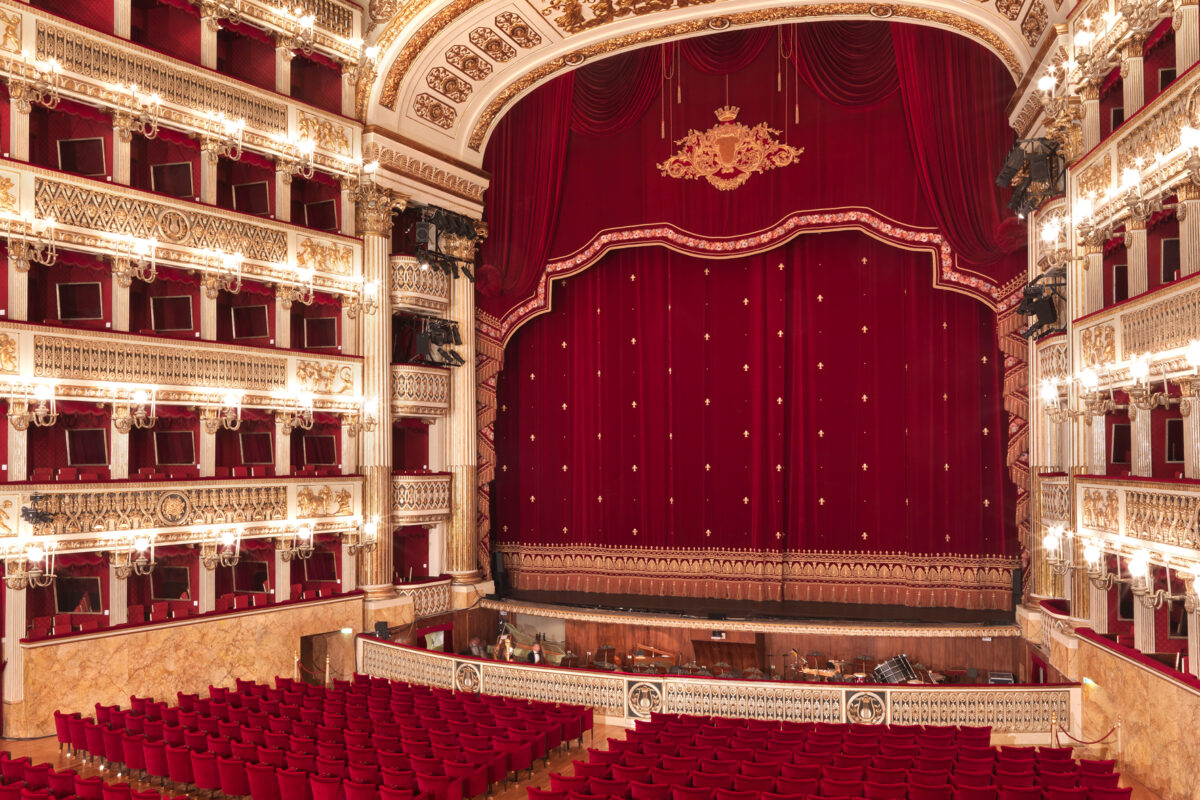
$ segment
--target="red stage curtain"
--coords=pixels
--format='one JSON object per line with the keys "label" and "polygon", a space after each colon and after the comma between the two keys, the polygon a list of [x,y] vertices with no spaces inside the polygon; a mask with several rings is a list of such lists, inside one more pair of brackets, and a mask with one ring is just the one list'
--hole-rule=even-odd
{"label": "red stage curtain", "polygon": [[501,188],[488,190],[485,201],[490,230],[488,238],[484,240],[485,264],[503,265],[500,269],[480,268],[479,287],[482,295],[524,297],[531,293],[550,254],[550,235],[557,223],[570,128],[565,123],[572,104],[574,74],[568,74],[534,91],[511,112],[491,140],[485,156],[484,167],[492,176],[491,186]]}
{"label": "red stage curtain", "polygon": [[652,247],[617,251],[588,271],[555,285],[554,312],[525,325],[508,348],[498,396],[495,534],[524,587],[549,589],[913,604],[1005,606],[1011,594],[1008,555],[1014,552],[1011,491],[1004,466],[1002,371],[997,349],[993,313],[975,299],[930,287],[929,255],[894,248],[859,232],[810,234],[769,253],[729,260],[700,260]]}
{"label": "red stage curtain", "polygon": [[741,70],[755,61],[769,43],[775,43],[775,28],[750,28],[713,35],[685,39],[678,44],[680,55],[690,64],[702,73],[723,75]]}
{"label": "red stage curtain", "polygon": [[827,102],[853,107],[872,106],[884,101],[898,89],[899,85],[894,59],[892,37],[888,26],[873,22],[840,21],[792,25],[784,29],[784,48],[799,76]]}
{"label": "red stage curtain", "polygon": [[1011,214],[1002,206],[999,193],[990,189],[1014,138],[1004,110],[1012,90],[1012,78],[992,54],[967,39],[918,25],[892,24],[892,31],[901,93],[920,184],[935,221],[960,257],[973,265],[984,266],[1006,259],[1013,263],[1004,272],[1012,276],[1024,268],[1025,256],[1001,245],[1001,223]]}
{"label": "red stage curtain", "polygon": [[571,127],[574,132],[591,136],[603,136],[622,131],[637,122],[659,95],[663,70],[663,50],[656,48],[644,48],[613,56],[588,65],[575,72],[574,87],[571,109]]}

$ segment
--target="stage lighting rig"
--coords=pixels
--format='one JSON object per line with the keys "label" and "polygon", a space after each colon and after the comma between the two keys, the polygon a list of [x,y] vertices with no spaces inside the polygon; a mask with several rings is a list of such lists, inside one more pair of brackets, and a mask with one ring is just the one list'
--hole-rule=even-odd
{"label": "stage lighting rig", "polygon": [[457,323],[446,319],[418,315],[406,318],[403,323],[412,329],[415,354],[409,359],[413,363],[419,363],[451,367],[463,366],[467,361],[453,348],[460,347],[463,343]]}
{"label": "stage lighting rig", "polygon": [[1019,139],[1008,155],[996,181],[998,186],[1011,185],[1014,192],[1007,207],[1023,218],[1048,198],[1061,194],[1065,191],[1065,160],[1059,150],[1059,143],[1049,138]]}
{"label": "stage lighting rig", "polygon": [[472,242],[472,253],[481,237],[475,220],[460,214],[432,206],[421,209],[421,220],[415,223],[415,238],[417,243],[425,246],[414,253],[421,269],[434,269],[456,279],[461,274],[474,281],[473,260],[460,257],[442,250],[442,236],[451,236]]}
{"label": "stage lighting rig", "polygon": [[1025,339],[1034,338],[1039,340],[1045,336],[1065,331],[1065,326],[1058,326],[1058,313],[1054,301],[1056,297],[1065,302],[1067,297],[1060,290],[1066,288],[1065,267],[1058,267],[1040,275],[1024,287],[1022,300],[1017,309],[1017,313],[1036,318],[1021,334]]}

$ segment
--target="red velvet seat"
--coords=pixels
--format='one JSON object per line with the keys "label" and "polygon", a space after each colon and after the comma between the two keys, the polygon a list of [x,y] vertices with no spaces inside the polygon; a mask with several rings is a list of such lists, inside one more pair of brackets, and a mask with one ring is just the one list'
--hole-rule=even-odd
{"label": "red velvet seat", "polygon": [[1079,785],[1088,787],[1093,789],[1110,788],[1117,788],[1119,780],[1119,775],[1115,773],[1090,773],[1081,771],[1079,775]]}
{"label": "red velvet seat", "polygon": [[1127,800],[1131,797],[1132,787],[1092,787],[1090,791],[1090,796],[1091,800]]}
{"label": "red velvet seat", "polygon": [[862,796],[863,788],[863,782],[860,780],[842,780],[827,778],[822,778],[820,782],[820,795],[827,797],[836,797],[843,796],[857,798]]}
{"label": "red velvet seat", "polygon": [[1091,790],[1087,787],[1067,788],[1061,788],[1049,787],[1044,790],[1043,795],[1046,800],[1089,800]]}
{"label": "red velvet seat", "polygon": [[246,767],[247,782],[249,783],[251,800],[281,800],[276,774],[276,770],[273,766],[247,762]]}
{"label": "red velvet seat", "polygon": [[[630,796],[632,800],[670,800],[672,795],[671,786],[667,785],[661,785],[636,781],[630,781]],[[531,794],[530,800],[535,800]]]}
{"label": "red velvet seat", "polygon": [[671,800],[712,800],[713,794],[713,790],[708,787],[697,787],[678,785],[671,785]]}
{"label": "red velvet seat", "polygon": [[869,800],[902,800],[907,797],[907,785],[903,783],[878,783],[867,779],[864,783],[864,790],[863,797]]}
{"label": "red velvet seat", "polygon": [[345,800],[378,800],[379,795],[377,785],[369,783],[365,783],[349,780],[342,782],[342,789]]}
{"label": "red velvet seat", "polygon": [[489,782],[484,765],[464,762],[446,761],[443,765],[443,769],[447,777],[460,779],[462,785],[463,797],[470,798],[487,794]]}
{"label": "red velvet seat", "polygon": [[[894,784],[906,782],[907,772],[902,769],[884,769],[868,766],[866,769],[865,775],[867,780],[882,784]],[[946,783],[944,779],[936,783]]]}
{"label": "red velvet seat", "polygon": [[57,798],[66,798],[75,793],[74,786],[74,780],[77,775],[76,770],[67,769],[60,771],[51,771],[48,776],[48,790]]}
{"label": "red velvet seat", "polygon": [[953,800],[999,800],[999,789],[993,786],[983,787],[974,786],[964,787],[959,787],[955,786],[953,793]]}
{"label": "red velvet seat", "polygon": [[665,757],[653,754],[628,751],[622,752],[621,764],[625,766],[637,768],[647,768],[658,766],[660,759]]}
{"label": "red velvet seat", "polygon": [[738,791],[773,792],[776,787],[776,779],[769,776],[752,776],[740,774],[733,775],[733,790]]}
{"label": "red velvet seat", "polygon": [[234,758],[218,757],[217,762],[218,773],[220,784],[220,791],[227,796],[245,796],[250,795],[250,788],[246,771],[245,762]]}
{"label": "red velvet seat", "polygon": [[589,778],[584,776],[577,775],[573,777],[564,776],[556,773],[551,773],[549,777],[550,783],[550,789],[554,791],[573,792],[587,792]]}
{"label": "red velvet seat", "polygon": [[604,795],[615,798],[629,798],[629,786],[628,782],[599,778],[592,778],[588,784],[593,793]]}
{"label": "red velvet seat", "polygon": [[276,769],[275,773],[280,797],[289,800],[311,800],[312,796],[307,773],[300,770]]}
{"label": "red velvet seat", "polygon": [[[745,776],[757,777],[761,776],[778,777],[781,773],[781,763],[773,761],[743,761],[740,766],[739,773]],[[790,761],[790,752],[788,755]]]}
{"label": "red velvet seat", "polygon": [[217,757],[210,753],[190,751],[191,768],[193,777],[192,783],[199,789],[211,793],[221,790],[220,779],[216,761]]}
{"label": "red velvet seat", "polygon": [[819,786],[819,779],[815,777],[805,778],[793,778],[781,777],[776,780],[776,786],[775,793],[786,795],[811,794],[817,793]]}
{"label": "red velvet seat", "polygon": [[33,765],[26,765],[24,769],[24,778],[26,787],[37,791],[49,789],[49,777],[53,769],[52,765],[48,763]]}
{"label": "red velvet seat", "polygon": [[1115,760],[1099,760],[1079,759],[1079,766],[1080,772],[1094,774],[1103,774],[1112,773],[1115,768]]}
{"label": "red velvet seat", "polygon": [[953,789],[948,785],[928,785],[909,783],[907,786],[908,796],[909,800],[952,800]]}
{"label": "red velvet seat", "polygon": [[396,789],[416,789],[415,773],[410,770],[394,770],[386,768],[381,768],[381,784]]}
{"label": "red velvet seat", "polygon": [[691,782],[694,787],[716,789],[732,789],[733,785],[733,775],[730,773],[715,773],[700,771],[691,774]]}
{"label": "red velvet seat", "polygon": [[1004,786],[999,788],[999,792],[1000,800],[1042,800],[1043,794],[1041,787],[1033,786]]}
{"label": "red velvet seat", "polygon": [[76,776],[74,780],[74,793],[79,800],[102,800],[102,789],[104,782],[102,778],[98,777],[85,778]]}
{"label": "red velvet seat", "polygon": [[[316,775],[309,775],[309,784],[312,800],[344,800],[343,781],[340,777]],[[459,800],[457,797],[452,800]]]}
{"label": "red velvet seat", "polygon": [[102,800],[131,800],[132,796],[131,787],[127,783],[114,784],[104,783],[101,788],[101,796]]}

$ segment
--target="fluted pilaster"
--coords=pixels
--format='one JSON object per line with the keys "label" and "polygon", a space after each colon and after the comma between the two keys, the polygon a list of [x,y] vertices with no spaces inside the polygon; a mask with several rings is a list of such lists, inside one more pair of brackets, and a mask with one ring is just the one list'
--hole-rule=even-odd
{"label": "fluted pilaster", "polygon": [[[390,395],[391,318],[388,293],[381,288],[379,292],[379,308],[372,314],[360,309],[358,316],[362,356],[364,360],[364,396],[376,404],[371,411],[379,421],[373,431],[360,433],[358,438],[360,470],[365,478],[363,505],[366,520],[378,516],[381,532],[378,546],[372,552],[360,556],[358,562],[358,582],[371,600],[394,597],[392,542],[392,509]],[[356,191],[356,226],[363,239],[363,281],[385,288],[388,279],[390,240],[394,210],[404,204],[395,193],[367,183]]]}
{"label": "fluted pilaster", "polygon": [[1090,445],[1088,449],[1088,470],[1091,474],[1102,475],[1107,471],[1107,440],[1106,425],[1104,415],[1089,418],[1086,428],[1088,438]]}
{"label": "fluted pilaster", "polygon": [[115,421],[110,421],[109,440],[110,450],[109,457],[110,477],[115,480],[129,478],[129,434],[120,432],[117,428]]}
{"label": "fluted pilaster", "polygon": [[1089,600],[1089,618],[1092,629],[1099,633],[1108,633],[1108,590],[1093,586],[1089,580],[1088,584]]}
{"label": "fluted pilaster", "polygon": [[29,161],[29,140],[30,136],[29,119],[31,107],[28,97],[28,86],[22,81],[13,79],[8,82],[10,98],[10,133],[9,156],[13,159],[23,161]]}
{"label": "fluted pilaster", "polygon": [[1152,406],[1148,401],[1152,394],[1145,386],[1130,388],[1129,395],[1130,402],[1128,412],[1131,424],[1131,474],[1135,476],[1148,477],[1152,475],[1152,434],[1151,430]]}
{"label": "fluted pilaster", "polygon": [[1095,82],[1088,82],[1083,89],[1082,114],[1082,139],[1083,143],[1082,150],[1086,153],[1099,144],[1101,127],[1100,122],[1099,84]]}
{"label": "fluted pilaster", "polygon": [[129,114],[122,112],[116,112],[113,116],[113,156],[112,179],[114,183],[129,186],[131,181],[131,168],[132,118]]}
{"label": "fluted pilaster", "polygon": [[[109,625],[116,625],[128,623],[128,580],[119,579],[116,574],[116,567],[109,563]],[[142,622],[141,618],[137,622]]]}
{"label": "fluted pilaster", "polygon": [[1103,252],[1101,247],[1089,247],[1085,249],[1084,262],[1084,313],[1091,313],[1103,309],[1104,282],[1103,261]]}
{"label": "fluted pilaster", "polygon": [[1155,609],[1147,608],[1140,602],[1138,598],[1134,598],[1133,606],[1134,612],[1133,628],[1135,648],[1144,653],[1156,653]]}
{"label": "fluted pilaster", "polygon": [[1179,222],[1181,277],[1191,275],[1200,272],[1200,188],[1192,183],[1184,183],[1177,188],[1177,204],[1176,215]]}
{"label": "fluted pilaster", "polygon": [[1148,255],[1146,221],[1133,219],[1127,225],[1125,239],[1127,258],[1128,296],[1132,297],[1148,291],[1149,286]]}
{"label": "fluted pilaster", "polygon": [[1176,73],[1181,75],[1195,64],[1200,57],[1200,8],[1195,0],[1186,0],[1176,5],[1173,19]]}
{"label": "fluted pilaster", "polygon": [[1198,407],[1198,395],[1200,395],[1200,381],[1192,379],[1180,382],[1181,399],[1179,408],[1183,420],[1184,472],[1185,477],[1191,479],[1200,477],[1200,407]]}
{"label": "fluted pilaster", "polygon": [[1121,69],[1124,116],[1127,120],[1144,105],[1144,60],[1143,55],[1144,37],[1134,36],[1125,46],[1122,52]]}
{"label": "fluted pilaster", "polygon": [[201,65],[211,69],[217,69],[217,38],[219,27],[219,19],[215,15],[205,14],[202,18],[200,29],[201,37]]}
{"label": "fluted pilaster", "polygon": [[[447,470],[452,474],[451,497],[452,514],[446,540],[446,572],[459,584],[476,583],[481,576],[478,551],[477,488],[477,444],[475,352],[475,312],[474,283],[463,277],[452,282],[449,316],[458,326],[463,342],[459,351],[466,364],[451,371],[451,410],[448,418],[446,448],[443,454]],[[474,257],[474,240],[457,240],[450,243],[449,247],[454,255],[469,260]]]}

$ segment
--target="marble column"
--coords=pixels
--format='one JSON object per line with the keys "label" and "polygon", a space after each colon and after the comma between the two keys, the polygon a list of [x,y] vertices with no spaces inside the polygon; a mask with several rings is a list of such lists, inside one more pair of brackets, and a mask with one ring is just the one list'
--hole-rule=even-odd
{"label": "marble column", "polygon": [[1181,277],[1188,276],[1200,272],[1200,187],[1190,182],[1185,182],[1178,187],[1177,192],[1178,205],[1176,211],[1176,215],[1179,222]]}
{"label": "marble column", "polygon": [[275,51],[275,91],[282,95],[290,97],[291,85],[291,68],[293,56],[293,48],[288,38],[280,36]]}
{"label": "marble column", "polygon": [[1150,477],[1152,473],[1152,437],[1151,422],[1152,418],[1151,391],[1147,386],[1137,386],[1129,390],[1130,401],[1128,410],[1131,426],[1131,476]]}
{"label": "marble column", "polygon": [[292,327],[291,310],[292,300],[280,294],[280,287],[276,286],[275,299],[275,319],[274,346],[282,348],[291,348],[291,333]]}
{"label": "marble column", "polygon": [[1146,221],[1131,218],[1126,227],[1125,239],[1127,258],[1127,269],[1128,297],[1133,297],[1148,291],[1149,285],[1148,252]]}
{"label": "marble column", "polygon": [[1188,659],[1189,673],[1200,678],[1200,608],[1187,616],[1188,630]]}
{"label": "marble column", "polygon": [[274,591],[274,602],[280,603],[291,599],[291,562],[283,560],[282,553],[277,544],[274,554],[275,582]]}
{"label": "marble column", "polygon": [[133,135],[132,128],[133,120],[129,114],[122,112],[114,112],[113,117],[113,155],[112,182],[127,186],[131,183],[131,144]]}
{"label": "marble column", "polygon": [[110,552],[109,577],[109,625],[113,626],[128,623],[128,579],[117,578],[116,567],[111,564],[112,556]]}
{"label": "marble column", "polygon": [[201,291],[199,296],[200,306],[200,339],[208,341],[215,341],[217,337],[217,300],[219,293],[215,282],[216,276],[212,273],[201,273]]}
{"label": "marble column", "polygon": [[129,460],[129,433],[123,433],[119,431],[115,421],[110,421],[109,439],[110,443],[109,466],[111,478],[115,480],[128,478],[130,469]]}
{"label": "marble column", "polygon": [[28,317],[28,271],[21,271],[16,265],[16,261],[9,255],[7,267],[8,297],[8,305],[6,311],[6,318],[17,321],[26,321]]}
{"label": "marble column", "polygon": [[201,66],[216,70],[217,62],[219,19],[214,15],[203,15],[201,21],[200,31],[201,37]]}
{"label": "marble column", "polygon": [[32,109],[28,96],[28,85],[23,81],[16,79],[9,79],[8,84],[10,99],[10,149],[7,155],[14,160],[29,161],[29,141],[30,137],[29,118]]}
{"label": "marble column", "polygon": [[[277,161],[275,175],[275,218],[281,221],[288,222],[293,221],[291,212],[292,208],[291,195],[293,177],[286,164]],[[305,220],[301,219],[298,223],[303,224]]]}
{"label": "marble column", "polygon": [[25,590],[15,590],[5,586],[3,654],[5,665],[3,672],[3,703],[20,702],[23,698],[23,687],[24,675],[22,651],[19,641],[24,636],[27,629],[27,607]]}
{"label": "marble column", "polygon": [[[368,520],[378,516],[381,531],[390,531],[392,526],[392,506],[390,398],[391,317],[388,291],[380,288],[378,309],[369,315],[360,309],[358,316],[364,362],[363,396],[374,400],[376,407],[372,409],[378,422],[374,431],[359,433],[360,470],[364,476],[363,517]],[[381,287],[387,287],[390,241],[394,210],[404,205],[395,193],[372,184],[364,184],[356,193],[356,228],[363,238],[363,280],[367,283],[374,281]],[[369,599],[381,600],[394,597],[392,536],[380,535],[378,547],[358,560],[358,581]]]}
{"label": "marble column", "polygon": [[1108,633],[1108,590],[1096,587],[1088,580],[1089,606],[1089,618],[1090,626],[1098,633]]}
{"label": "marble column", "polygon": [[201,564],[199,568],[199,592],[197,613],[202,614],[215,610],[215,596],[216,592],[215,581],[215,569],[208,569]]}
{"label": "marble column", "polygon": [[285,477],[291,474],[291,433],[284,433],[284,424],[278,411],[275,416],[274,457],[275,477]]}
{"label": "marble column", "polygon": [[215,139],[205,138],[202,142],[200,164],[200,179],[199,196],[201,202],[212,205],[216,205],[217,199],[219,153],[220,145]]}
{"label": "marble column", "polygon": [[1129,120],[1144,104],[1144,65],[1143,52],[1145,40],[1144,36],[1134,36],[1124,45],[1121,55],[1121,63],[1120,72],[1122,81],[1124,119]]}
{"label": "marble column", "polygon": [[1134,619],[1133,623],[1134,641],[1135,648],[1141,652],[1147,654],[1156,652],[1155,609],[1146,607],[1136,596],[1133,600]]}
{"label": "marble column", "polygon": [[1107,470],[1107,436],[1105,415],[1087,417],[1085,426],[1086,434],[1090,445],[1088,449],[1088,473],[1095,475],[1104,475]]}
{"label": "marble column", "polygon": [[1183,422],[1184,452],[1184,477],[1191,479],[1200,478],[1200,410],[1198,396],[1200,392],[1200,378],[1192,378],[1179,381],[1181,400],[1179,407]]}
{"label": "marble column", "polygon": [[1099,143],[1101,137],[1100,110],[1099,94],[1100,90],[1100,83],[1093,81],[1088,81],[1082,91],[1082,152],[1087,153]]}
{"label": "marble column", "polygon": [[1102,247],[1090,247],[1085,247],[1084,256],[1084,314],[1091,313],[1103,309],[1104,287],[1103,252]]}
{"label": "marble column", "polygon": [[1182,0],[1176,2],[1173,20],[1176,73],[1180,76],[1194,65],[1200,57],[1200,7],[1195,0]]}
{"label": "marble column", "polygon": [[[451,369],[451,407],[447,422],[447,440],[444,454],[446,469],[452,474],[451,495],[451,518],[446,537],[446,572],[451,575],[456,584],[471,584],[479,581],[482,573],[479,567],[477,505],[478,489],[476,477],[477,463],[477,423],[475,357],[475,312],[474,283],[464,277],[451,281],[451,301],[448,318],[457,323],[463,344],[458,350],[466,365]],[[469,260],[474,256],[474,240],[454,241],[458,237],[442,237],[451,240],[447,246],[453,255]]]}
{"label": "marble column", "polygon": [[216,432],[220,426],[218,420],[218,410],[214,408],[202,408],[201,413],[201,420],[199,428],[197,457],[198,475],[202,477],[215,477]]}
{"label": "marble column", "polygon": [[113,15],[114,19],[113,34],[118,37],[129,39],[131,35],[131,0],[113,0]]}

